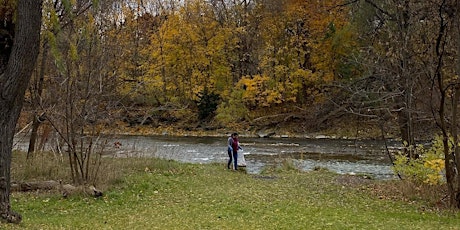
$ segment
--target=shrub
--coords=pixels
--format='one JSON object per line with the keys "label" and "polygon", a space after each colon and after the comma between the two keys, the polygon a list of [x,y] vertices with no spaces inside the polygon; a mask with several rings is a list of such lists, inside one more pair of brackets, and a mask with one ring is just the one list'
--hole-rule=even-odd
{"label": "shrub", "polygon": [[419,155],[420,157],[416,159],[412,159],[408,158],[404,153],[400,153],[396,156],[394,164],[393,171],[406,178],[415,182],[420,182],[430,184],[432,185],[443,184],[445,183],[444,168],[445,170],[444,159],[444,154],[443,150],[442,137],[438,136],[433,140],[431,147],[424,147],[423,145],[419,145],[414,149]]}
{"label": "shrub", "polygon": [[249,112],[247,108],[245,107],[243,102],[242,99],[242,95],[243,91],[241,90],[235,90],[231,95],[228,101],[224,101],[218,106],[216,120],[222,124],[225,125],[230,125],[242,120],[246,117]]}
{"label": "shrub", "polygon": [[204,120],[208,118],[215,113],[216,110],[220,100],[220,96],[214,93],[215,92],[210,92],[206,89],[199,93],[198,98],[197,104],[199,111],[199,118],[200,120]]}

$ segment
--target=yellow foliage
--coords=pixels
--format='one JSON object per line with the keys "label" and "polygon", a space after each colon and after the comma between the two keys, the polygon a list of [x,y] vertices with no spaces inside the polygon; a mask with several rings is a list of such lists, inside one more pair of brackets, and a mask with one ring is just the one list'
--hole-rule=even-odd
{"label": "yellow foliage", "polygon": [[267,94],[265,106],[270,106],[272,104],[281,104],[283,102],[281,93],[279,91],[273,90],[267,90]]}
{"label": "yellow foliage", "polygon": [[425,167],[432,169],[438,172],[441,172],[445,167],[445,161],[442,159],[435,159],[427,161],[424,164]]}
{"label": "yellow foliage", "polygon": [[432,173],[434,174],[429,174],[428,173],[427,178],[424,182],[424,183],[432,185],[436,185],[440,183],[440,182],[443,178],[443,177],[440,173],[436,174]]}
{"label": "yellow foliage", "polygon": [[255,107],[259,105],[263,105],[266,106],[267,104],[265,97],[267,95],[266,91],[266,87],[267,83],[270,79],[270,78],[266,76],[257,75],[252,78],[248,77],[244,77],[239,81],[238,85],[240,86],[244,86],[245,87],[245,91],[243,93],[243,100],[248,104],[253,107]]}
{"label": "yellow foliage", "polygon": [[434,185],[439,184],[445,183],[444,177],[445,165],[442,142],[442,137],[438,136],[433,140],[432,144],[428,149],[421,145],[414,147],[408,147],[413,151],[417,152],[421,156],[416,159],[410,159],[404,154],[397,155],[393,167],[394,171],[412,180],[425,183]]}
{"label": "yellow foliage", "polygon": [[442,173],[445,168],[445,163],[444,159],[432,159],[434,160],[429,160],[425,161],[424,166],[425,167],[432,170],[432,172],[428,174],[426,179],[424,182],[432,185],[439,184],[442,180],[443,178],[441,173]]}
{"label": "yellow foliage", "polygon": [[343,0],[315,1],[289,0],[286,12],[288,19],[294,21],[302,20],[303,26],[301,29],[308,31],[308,36],[301,37],[301,34],[296,37],[293,37],[291,43],[296,44],[302,42],[308,45],[309,50],[304,51],[310,53],[310,62],[316,70],[316,74],[325,82],[329,82],[335,79],[338,67],[341,62],[343,57],[349,54],[356,45],[353,30],[346,29],[349,24],[347,11],[343,8],[335,6],[343,4]]}
{"label": "yellow foliage", "polygon": [[[113,30],[111,36],[117,37],[123,46],[117,72],[121,79],[127,79],[120,90],[126,94],[130,94],[136,90],[147,90],[146,95],[154,93],[165,100],[182,102],[195,99],[199,92],[206,88],[218,93],[227,102],[234,90],[244,88],[241,99],[245,105],[253,109],[257,107],[263,108],[275,106],[285,103],[314,103],[324,99],[318,89],[324,83],[334,79],[342,57],[348,54],[353,44],[353,31],[344,29],[348,24],[348,13],[343,8],[334,6],[342,4],[344,0],[318,1],[288,0],[280,4],[276,4],[277,10],[270,9],[262,3],[257,3],[253,9],[228,9],[228,13],[242,13],[235,18],[222,16],[216,13],[216,8],[206,1],[189,1],[175,10],[167,13],[165,18],[158,17],[159,23],[154,23],[152,29],[148,31],[148,42],[139,46],[142,51],[135,54],[132,47],[139,47],[132,44],[133,31],[138,30],[136,23],[136,11],[127,6],[123,10],[123,22],[120,26],[120,30]],[[141,56],[142,61],[132,60]],[[242,78],[243,73],[250,75]]]}
{"label": "yellow foliage", "polygon": [[[238,87],[244,87],[242,99],[251,107],[269,107],[273,105],[280,104],[289,101],[295,102],[296,98],[295,95],[297,90],[292,88],[293,84],[282,82],[273,82],[273,79],[267,76],[256,75],[251,78],[247,76],[241,79],[238,84]],[[286,88],[287,85],[290,88]]]}

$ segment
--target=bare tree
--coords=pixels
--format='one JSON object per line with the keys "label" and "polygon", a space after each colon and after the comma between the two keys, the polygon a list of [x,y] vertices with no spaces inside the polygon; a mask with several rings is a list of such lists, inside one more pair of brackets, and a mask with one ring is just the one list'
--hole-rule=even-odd
{"label": "bare tree", "polygon": [[459,49],[460,45],[459,16],[459,0],[440,0],[434,5],[436,10],[433,16],[436,19],[434,23],[436,35],[433,50],[433,59],[428,69],[427,76],[432,80],[431,99],[430,103],[433,111],[433,116],[440,130],[442,137],[448,198],[451,206],[460,208],[460,163],[458,131],[458,111],[460,82],[458,78],[460,69],[460,60],[454,60],[460,53]]}
{"label": "bare tree", "polygon": [[[368,29],[360,31],[362,37],[370,42],[362,47],[362,55],[368,59],[364,61],[365,65],[364,77],[352,82],[351,87],[345,87],[351,99],[341,103],[361,116],[366,115],[385,120],[397,119],[400,131],[400,137],[408,147],[406,153],[409,161],[418,157],[418,153],[411,151],[417,137],[417,130],[423,129],[432,131],[431,136],[439,132],[443,138],[443,145],[446,171],[447,193],[451,206],[460,207],[460,195],[458,143],[458,108],[460,83],[458,79],[460,64],[457,59],[459,54],[460,38],[458,15],[458,0],[441,0],[427,1],[405,0],[401,1],[391,0],[362,0],[360,7],[367,7],[363,14],[367,14],[360,20],[365,26],[359,27]],[[425,127],[433,123],[437,125],[437,130],[432,127]]]}
{"label": "bare tree", "polygon": [[105,9],[97,5],[90,5],[93,1],[86,1],[71,7],[69,19],[60,20],[58,32],[53,34],[54,38],[50,40],[55,42],[50,44],[52,63],[47,66],[47,73],[48,79],[46,89],[43,94],[49,106],[45,109],[47,122],[52,126],[58,137],[59,143],[55,147],[67,155],[70,168],[70,175],[73,183],[78,185],[87,184],[95,185],[97,181],[98,170],[101,163],[100,159],[104,145],[100,134],[103,125],[111,122],[111,113],[117,101],[114,97],[116,90],[116,75],[110,64],[113,60],[115,50],[108,44],[104,20],[93,20],[102,17]]}
{"label": "bare tree", "polygon": [[[55,37],[57,36],[60,30],[70,25],[71,20],[70,17],[77,17],[85,13],[93,4],[89,1],[80,0],[76,3],[76,7],[71,11],[69,11],[61,0],[54,0],[50,1],[47,1],[43,6],[44,13],[49,15],[56,14],[57,22],[44,22],[44,24],[53,25],[43,29],[50,34],[42,38],[40,52],[39,61],[37,64],[37,69],[33,75],[30,89],[31,101],[31,105],[33,112],[32,125],[27,154],[27,158],[31,157],[33,153],[37,149],[36,144],[39,134],[38,132],[40,127],[46,120],[46,104],[49,100],[45,96],[46,87],[45,82],[46,82],[45,75],[48,74],[47,69],[52,63],[50,56],[50,36]],[[50,128],[45,130],[42,135],[42,140],[38,148],[42,147],[48,138]],[[51,20],[49,17],[44,20]]]}

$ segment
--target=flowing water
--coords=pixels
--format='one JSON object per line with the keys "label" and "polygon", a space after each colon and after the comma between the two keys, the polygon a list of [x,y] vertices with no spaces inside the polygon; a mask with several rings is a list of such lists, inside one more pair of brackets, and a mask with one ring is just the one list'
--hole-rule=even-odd
{"label": "flowing water", "polygon": [[[244,154],[247,165],[246,169],[248,173],[259,174],[265,167],[280,164],[288,159],[297,167],[306,171],[321,167],[341,174],[367,174],[379,179],[394,178],[391,168],[391,162],[385,150],[385,145],[384,141],[365,140],[321,139],[279,138],[248,138],[240,137],[240,144],[244,151],[239,152]],[[151,156],[193,163],[222,163],[224,168],[228,158],[226,145],[227,137],[181,137],[159,136],[120,136],[112,138],[111,143],[118,142],[122,145],[112,150],[118,157]],[[389,147],[393,149],[399,145],[395,142],[389,142]]]}
{"label": "flowing water", "polygon": [[[385,142],[373,140],[318,139],[288,138],[252,138],[240,137],[240,144],[244,150],[238,153],[244,154],[247,166],[246,171],[251,174],[259,174],[266,166],[276,166],[288,160],[296,167],[302,170],[307,171],[320,167],[342,174],[366,174],[378,179],[387,179],[394,178],[391,168],[391,162],[385,150]],[[105,154],[120,157],[156,157],[175,160],[183,162],[203,164],[208,163],[222,163],[222,169],[226,168],[226,163],[228,159],[226,143],[228,137],[183,137],[161,136],[139,136],[117,135],[104,138],[98,141],[106,143]],[[16,142],[16,149],[27,150],[26,142]],[[388,145],[390,149],[398,148],[398,142],[390,141]]]}

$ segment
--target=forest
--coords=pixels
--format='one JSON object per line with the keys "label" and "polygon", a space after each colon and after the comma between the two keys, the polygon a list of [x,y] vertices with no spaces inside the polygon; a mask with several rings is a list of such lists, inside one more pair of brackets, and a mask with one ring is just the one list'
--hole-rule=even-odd
{"label": "forest", "polygon": [[[446,179],[452,204],[460,207],[460,154],[458,134],[458,108],[460,91],[460,0],[450,0],[223,0],[43,0],[38,58],[25,94],[24,105],[16,132],[26,129],[32,130],[28,155],[40,148],[40,143],[54,133],[69,147],[69,156],[78,156],[82,152],[89,155],[90,150],[79,148],[79,142],[92,142],[88,136],[96,136],[105,132],[129,132],[139,134],[177,130],[187,131],[218,130],[254,133],[268,129],[287,133],[304,134],[327,130],[354,129],[366,127],[377,130],[377,138],[399,138],[405,147],[404,153],[409,161],[421,157],[415,146],[418,140],[430,140],[439,135],[443,147],[442,156],[445,163]],[[16,0],[1,0],[0,17],[3,22],[0,26],[0,74],[4,71],[13,42]],[[76,181],[85,180],[85,173],[78,168],[79,158],[75,157],[74,163]]]}
{"label": "forest", "polygon": [[343,116],[349,106],[330,98],[349,96],[349,92],[340,92],[341,84],[363,74],[356,25],[353,26],[351,14],[356,4],[346,4],[340,1],[114,1],[49,1],[44,3],[45,15],[42,28],[41,52],[30,88],[24,113],[25,124],[34,116],[51,123],[54,128],[63,125],[58,122],[73,121],[82,127],[89,125],[101,129],[138,126],[138,132],[147,132],[153,128],[165,129],[172,127],[185,130],[229,128],[244,131],[254,131],[263,126],[284,126],[291,123],[302,124],[295,132],[301,133],[322,128],[335,117]]}
{"label": "forest", "polygon": [[[40,121],[45,121],[42,134],[52,130],[62,130],[69,125],[79,128],[95,128],[96,132],[133,126],[139,132],[170,129],[189,130],[233,130],[252,133],[271,127],[276,132],[307,133],[330,129],[350,128],[343,125],[376,128],[411,144],[418,138],[431,138],[443,116],[451,111],[454,92],[456,81],[456,30],[454,13],[450,1],[432,1],[425,3],[416,1],[345,1],[341,0],[325,1],[268,0],[258,1],[80,1],[44,1],[40,53],[26,96],[25,106],[21,120],[22,127],[35,119],[34,130],[38,130]],[[443,102],[445,114],[438,114]]]}

